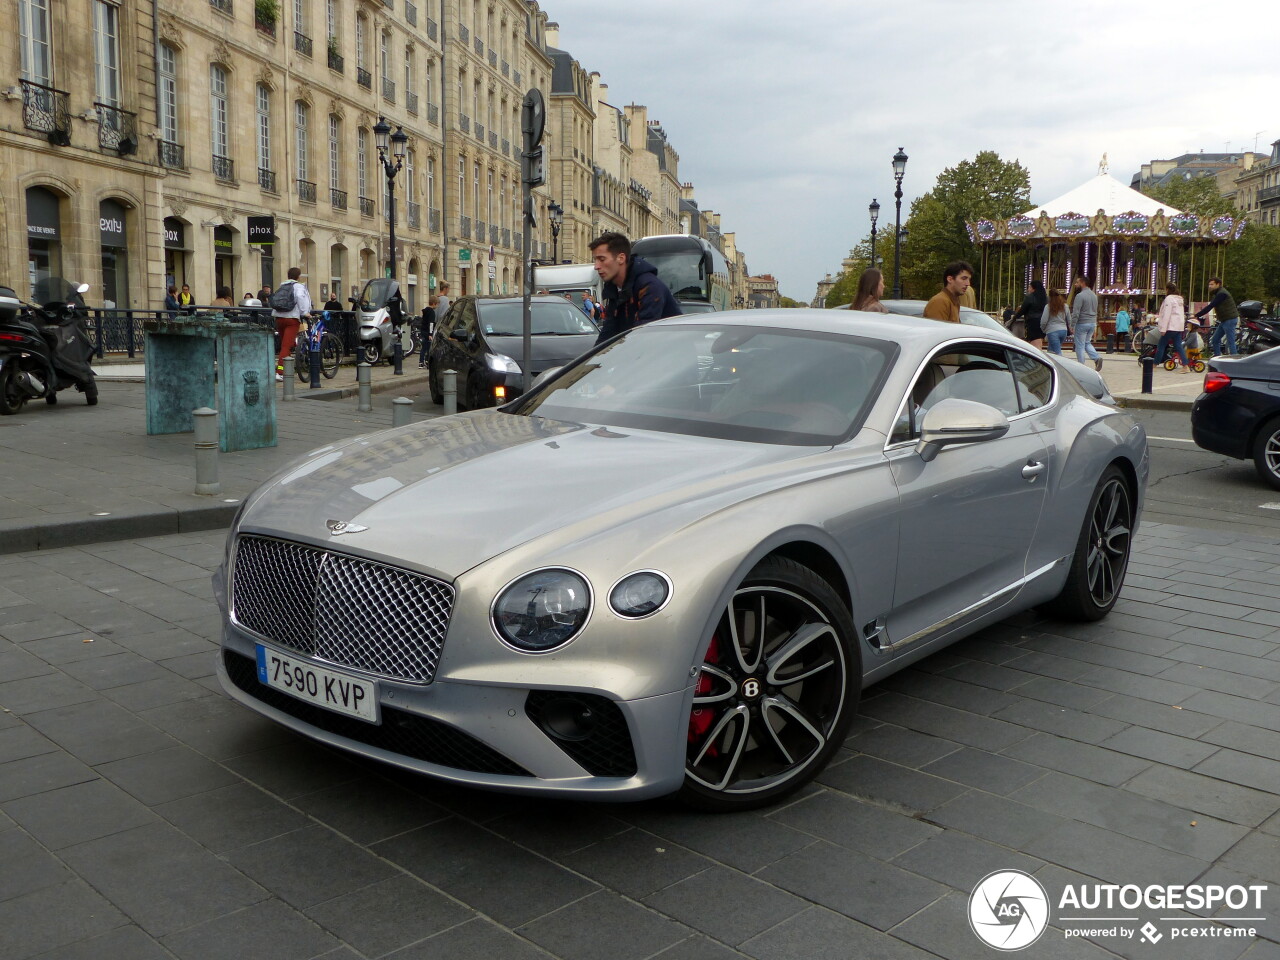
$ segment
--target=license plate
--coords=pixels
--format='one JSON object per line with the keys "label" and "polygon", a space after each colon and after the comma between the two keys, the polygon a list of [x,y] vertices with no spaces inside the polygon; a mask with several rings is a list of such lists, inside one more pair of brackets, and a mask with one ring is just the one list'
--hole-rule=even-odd
{"label": "license plate", "polygon": [[313,663],[258,644],[256,654],[259,681],[265,685],[299,699],[332,711],[375,724],[379,722],[377,687],[376,683],[344,673],[317,666]]}

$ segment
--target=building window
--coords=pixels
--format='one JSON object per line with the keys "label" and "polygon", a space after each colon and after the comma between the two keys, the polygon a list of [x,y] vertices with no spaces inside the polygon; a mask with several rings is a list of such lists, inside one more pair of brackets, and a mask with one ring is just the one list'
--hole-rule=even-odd
{"label": "building window", "polygon": [[404,60],[404,83],[406,96],[410,97],[415,94],[415,74],[414,53],[412,47],[406,46]]}
{"label": "building window", "polygon": [[366,52],[366,22],[364,16],[357,16],[356,20],[355,29],[356,59],[357,67],[362,70],[367,69]]}
{"label": "building window", "polygon": [[428,105],[433,104],[432,64],[432,60],[429,56],[425,61],[424,66],[424,89],[425,100]]}
{"label": "building window", "polygon": [[336,115],[329,115],[329,166],[331,190],[340,190],[342,181],[341,174],[341,121]]}
{"label": "building window", "polygon": [[212,152],[215,157],[224,158],[229,157],[229,134],[227,88],[227,71],[219,65],[213,63],[210,67],[211,124],[211,140]]}
{"label": "building window", "polygon": [[306,104],[298,100],[295,104],[296,163],[297,179],[305,181],[309,181],[308,146],[308,109]]}
{"label": "building window", "polygon": [[367,186],[368,154],[368,133],[366,129],[358,128],[358,150],[357,154],[358,178],[358,193],[361,198],[368,198]]}
{"label": "building window", "polygon": [[22,78],[46,86],[53,86],[53,69],[50,40],[51,34],[48,0],[19,0],[19,23]]}
{"label": "building window", "polygon": [[337,0],[326,0],[326,36],[330,39],[336,41],[338,37],[339,21],[337,10]]}
{"label": "building window", "polygon": [[491,225],[495,223],[494,216],[494,175],[491,169],[487,174],[486,221]]}
{"label": "building window", "polygon": [[501,219],[501,227],[505,228],[507,223],[506,218],[507,202],[506,198],[507,194],[507,181],[504,175],[500,181],[499,215]]}
{"label": "building window", "polygon": [[119,38],[118,34],[119,12],[115,5],[104,0],[95,0],[93,14],[96,79],[96,92],[98,101],[107,105],[118,107],[120,102]]}
{"label": "building window", "polygon": [[466,197],[465,184],[466,186],[465,169],[465,157],[460,157],[458,163],[458,184],[459,212],[460,216],[466,216],[466,206],[465,201]]}
{"label": "building window", "polygon": [[434,157],[429,157],[427,161],[426,182],[426,202],[429,209],[435,209],[435,192],[434,188],[435,172],[435,162]]}
{"label": "building window", "polygon": [[300,34],[307,34],[306,21],[305,0],[294,0],[293,6],[294,16],[294,31]]}
{"label": "building window", "polygon": [[171,143],[178,143],[177,53],[173,47],[162,42],[158,49],[159,91],[159,106],[161,135],[162,139]]}
{"label": "building window", "polygon": [[480,165],[478,162],[473,164],[473,209],[477,218],[481,209],[480,196]]}
{"label": "building window", "polygon": [[271,127],[270,91],[265,84],[257,84],[256,92],[257,164],[260,172],[272,170]]}
{"label": "building window", "polygon": [[406,171],[406,184],[405,188],[406,200],[409,203],[413,203],[416,196],[416,162],[415,151],[409,149],[406,153],[405,167]]}

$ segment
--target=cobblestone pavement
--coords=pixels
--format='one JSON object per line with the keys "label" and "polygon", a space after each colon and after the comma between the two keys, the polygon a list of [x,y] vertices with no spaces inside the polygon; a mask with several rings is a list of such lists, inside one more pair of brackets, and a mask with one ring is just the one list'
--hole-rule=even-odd
{"label": "cobblestone pavement", "polygon": [[[1151,924],[1162,940],[1068,939],[1055,901],[1045,936],[1022,957],[1279,958],[1280,948],[1280,549],[1277,541],[1149,523],[1141,532],[1123,600],[1104,623],[1080,626],[1020,617],[967,640],[870,689],[846,747],[816,784],[780,807],[734,816],[695,815],[664,801],[625,805],[538,802],[445,786],[320,747],[266,721],[222,695],[213,676],[218,622],[207,576],[222,555],[223,534],[208,532],[0,555],[0,958],[305,960],[309,958],[666,960],[993,957],[968,928],[967,896],[994,869],[1034,873],[1053,898],[1069,883],[1268,883],[1261,909],[1210,921],[1178,909],[1125,912]],[[1258,930],[1246,938],[1174,939],[1174,927],[1226,932],[1234,925]]]}

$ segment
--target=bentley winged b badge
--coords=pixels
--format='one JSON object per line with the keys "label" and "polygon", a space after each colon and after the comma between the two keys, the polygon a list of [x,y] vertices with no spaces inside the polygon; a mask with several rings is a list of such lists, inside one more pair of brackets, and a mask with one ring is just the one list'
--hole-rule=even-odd
{"label": "bentley winged b badge", "polygon": [[367,526],[357,524],[347,521],[330,519],[326,521],[326,525],[332,536],[336,536],[351,533],[358,533],[368,530]]}

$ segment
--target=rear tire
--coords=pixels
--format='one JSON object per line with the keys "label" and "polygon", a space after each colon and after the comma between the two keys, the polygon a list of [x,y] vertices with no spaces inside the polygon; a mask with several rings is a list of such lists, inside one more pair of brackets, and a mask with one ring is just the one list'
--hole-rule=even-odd
{"label": "rear tire", "polygon": [[17,369],[15,365],[10,365],[0,370],[0,415],[13,415],[19,412],[26,401],[27,397],[17,383]]}
{"label": "rear tire", "polygon": [[1253,443],[1253,457],[1256,469],[1261,479],[1274,489],[1280,489],[1280,417],[1275,417],[1265,423],[1260,430]]}
{"label": "rear tire", "polygon": [[1132,545],[1134,513],[1134,498],[1122,471],[1112,463],[1103,473],[1091,498],[1070,564],[1067,580],[1060,594],[1042,606],[1043,611],[1060,619],[1084,622],[1100,620],[1113,608],[1122,586]]}
{"label": "rear tire", "polygon": [[51,392],[46,395],[45,400],[46,404],[52,406],[57,404],[58,400],[56,392]]}
{"label": "rear tire", "polygon": [[341,361],[343,351],[341,342],[336,335],[326,333],[321,343],[321,372],[326,379],[333,379],[337,374]]}

